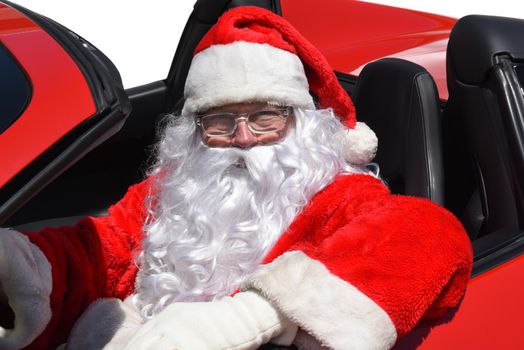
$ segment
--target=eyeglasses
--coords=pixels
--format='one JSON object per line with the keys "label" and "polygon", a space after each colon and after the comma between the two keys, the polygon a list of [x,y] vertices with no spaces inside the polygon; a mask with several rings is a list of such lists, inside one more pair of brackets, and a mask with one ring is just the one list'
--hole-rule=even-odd
{"label": "eyeglasses", "polygon": [[266,134],[280,131],[285,128],[287,118],[292,112],[292,107],[286,107],[284,108],[260,110],[248,113],[231,113],[223,112],[200,115],[196,116],[196,124],[201,127],[207,136],[212,137],[224,137],[234,135],[239,121],[244,120],[247,124],[248,128],[255,134]]}

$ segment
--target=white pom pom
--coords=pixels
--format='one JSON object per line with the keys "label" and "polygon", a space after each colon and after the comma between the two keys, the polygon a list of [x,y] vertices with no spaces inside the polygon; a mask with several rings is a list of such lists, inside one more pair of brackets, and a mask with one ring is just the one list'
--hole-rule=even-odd
{"label": "white pom pom", "polygon": [[378,140],[375,134],[365,123],[357,122],[355,128],[346,130],[342,136],[341,142],[343,143],[343,149],[345,160],[352,164],[365,164],[371,162],[376,153],[378,145]]}

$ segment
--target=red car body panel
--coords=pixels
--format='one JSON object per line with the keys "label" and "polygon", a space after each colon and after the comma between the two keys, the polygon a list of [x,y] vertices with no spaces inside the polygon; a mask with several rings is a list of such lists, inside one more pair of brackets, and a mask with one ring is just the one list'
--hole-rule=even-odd
{"label": "red car body panel", "polygon": [[29,79],[32,87],[32,97],[27,107],[21,116],[6,130],[0,136],[0,158],[2,162],[2,171],[0,171],[0,188],[42,153],[76,126],[97,112],[96,107],[88,85],[82,73],[73,60],[61,46],[48,34],[33,22],[17,11],[4,4],[0,4],[0,41],[17,60]]}
{"label": "red car body panel", "polygon": [[321,6],[317,0],[281,0],[282,15],[322,52],[336,71],[353,75],[357,75],[366,63],[385,57],[403,58],[419,64],[428,70],[436,82],[440,98],[446,100],[448,96],[446,81],[446,71],[445,56],[448,37],[456,19],[433,14],[357,1],[323,0]]}
{"label": "red car body panel", "polygon": [[520,330],[524,317],[523,313],[524,307],[524,285],[521,280],[524,275],[524,255],[521,256],[480,275],[470,280],[466,294],[460,307],[451,322],[435,327],[419,349],[520,349],[524,348],[524,335]]}

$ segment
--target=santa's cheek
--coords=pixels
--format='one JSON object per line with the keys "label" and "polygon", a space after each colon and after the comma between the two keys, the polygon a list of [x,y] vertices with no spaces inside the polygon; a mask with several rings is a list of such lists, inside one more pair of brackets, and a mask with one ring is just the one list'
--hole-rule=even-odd
{"label": "santa's cheek", "polygon": [[260,145],[268,145],[276,143],[280,141],[284,138],[285,133],[269,133],[271,134],[266,134],[258,135],[257,140],[257,144]]}
{"label": "santa's cheek", "polygon": [[231,140],[230,138],[212,137],[206,137],[202,139],[204,143],[205,144],[210,147],[218,147],[216,148],[230,147],[231,145]]}

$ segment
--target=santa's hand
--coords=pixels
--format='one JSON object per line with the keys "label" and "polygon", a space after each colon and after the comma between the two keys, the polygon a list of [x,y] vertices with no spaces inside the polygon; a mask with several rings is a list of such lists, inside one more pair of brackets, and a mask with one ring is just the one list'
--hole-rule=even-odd
{"label": "santa's hand", "polygon": [[152,319],[144,324],[127,345],[126,350],[168,349],[173,350],[219,350],[228,349],[233,350],[256,349],[261,345],[270,341],[280,345],[290,345],[295,337],[298,327],[282,315],[263,297],[252,291],[237,293],[234,297],[228,297],[212,302],[184,303],[174,303],[170,305]]}
{"label": "santa's hand", "polygon": [[2,298],[7,304],[0,307],[9,308],[14,312],[14,327],[4,324],[0,324],[0,349],[19,349],[31,343],[44,329],[51,317],[50,298],[52,286],[51,267],[44,254],[23,235],[16,231],[0,228],[0,286]]}

